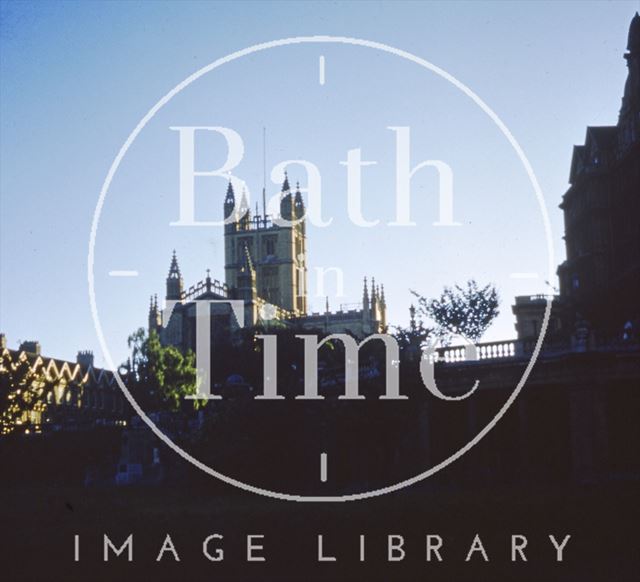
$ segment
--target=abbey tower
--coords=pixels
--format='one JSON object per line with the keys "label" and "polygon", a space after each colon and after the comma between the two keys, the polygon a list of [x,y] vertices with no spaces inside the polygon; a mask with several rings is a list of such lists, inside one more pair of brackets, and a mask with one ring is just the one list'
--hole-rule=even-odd
{"label": "abbey tower", "polygon": [[[148,316],[148,329],[157,331],[163,344],[170,344],[185,349],[195,349],[196,325],[196,301],[211,300],[215,301],[240,300],[244,306],[244,326],[269,326],[276,322],[281,325],[329,333],[348,333],[359,339],[387,330],[386,300],[383,285],[377,285],[373,276],[369,284],[364,278],[361,302],[331,312],[326,298],[324,311],[309,313],[308,308],[309,289],[307,283],[307,245],[305,219],[305,206],[299,186],[292,193],[286,173],[281,189],[279,215],[275,217],[250,211],[245,194],[235,192],[230,181],[224,201],[224,216],[228,221],[224,228],[225,269],[225,283],[213,279],[208,269],[206,278],[186,289],[175,251],[172,256],[166,281],[165,300],[173,305],[168,321],[163,321],[163,313],[156,296],[152,296]],[[218,303],[210,305],[211,317],[218,322],[211,330],[234,329],[234,320],[229,305]]]}
{"label": "abbey tower", "polygon": [[[285,222],[264,215],[252,214],[247,204],[246,196],[242,192],[236,218],[225,226],[224,240],[225,244],[225,281],[228,287],[248,290],[246,277],[251,277],[251,271],[255,271],[255,284],[251,285],[256,295],[271,304],[276,305],[297,318],[307,314],[307,273],[306,258],[305,209],[299,186],[293,195],[286,176],[281,190],[280,216]],[[230,181],[224,204],[224,214],[227,219],[232,215],[236,206],[236,196]],[[247,296],[242,299],[253,299]]]}

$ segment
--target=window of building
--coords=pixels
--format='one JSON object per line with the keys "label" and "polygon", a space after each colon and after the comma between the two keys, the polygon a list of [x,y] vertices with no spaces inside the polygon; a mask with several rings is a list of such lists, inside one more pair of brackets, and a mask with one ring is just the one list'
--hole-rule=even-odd
{"label": "window of building", "polygon": [[273,236],[268,236],[263,239],[263,250],[264,256],[275,255],[276,251],[276,247],[277,237]]}
{"label": "window of building", "polygon": [[268,301],[273,303],[277,303],[280,301],[278,285],[278,267],[264,267],[262,272],[261,293],[262,297]]}

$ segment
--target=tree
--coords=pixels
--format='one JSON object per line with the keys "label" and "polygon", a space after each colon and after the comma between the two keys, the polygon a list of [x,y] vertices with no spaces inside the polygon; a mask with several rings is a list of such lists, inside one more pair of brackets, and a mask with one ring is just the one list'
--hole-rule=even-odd
{"label": "tree", "polygon": [[55,383],[41,370],[37,370],[25,354],[17,355],[7,350],[0,354],[0,434],[7,435],[20,428],[28,430],[30,426],[36,426],[40,424],[41,418],[47,409],[48,395],[54,391]]}
{"label": "tree", "polygon": [[430,299],[412,291],[417,298],[421,314],[433,320],[437,325],[437,333],[447,344],[453,335],[459,335],[475,343],[481,338],[499,313],[499,295],[495,287],[491,283],[481,288],[475,280],[471,278],[464,287],[456,284],[452,287],[446,286],[439,298]]}
{"label": "tree", "polygon": [[[168,405],[171,410],[178,411],[185,396],[196,394],[198,389],[195,362],[195,355],[189,350],[184,354],[174,346],[162,346],[158,335],[154,330],[147,336],[144,329],[140,328],[128,338],[128,345],[132,352],[131,358],[126,366],[127,370],[126,379],[128,386],[135,390],[137,398],[141,400],[144,407],[157,408]],[[196,409],[205,404],[206,400],[194,399],[193,404]]]}
{"label": "tree", "polygon": [[429,338],[434,332],[433,328],[425,326],[423,319],[420,317],[416,318],[416,308],[412,304],[409,309],[410,315],[410,323],[408,327],[394,326],[395,331],[393,335],[398,343],[400,349],[402,353],[409,357],[416,358],[418,353],[427,343]]}

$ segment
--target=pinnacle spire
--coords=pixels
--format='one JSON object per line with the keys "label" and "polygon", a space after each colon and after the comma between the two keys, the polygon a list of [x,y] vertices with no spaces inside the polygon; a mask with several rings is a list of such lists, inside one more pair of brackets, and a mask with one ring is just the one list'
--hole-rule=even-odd
{"label": "pinnacle spire", "polygon": [[250,252],[248,247],[246,243],[243,246],[243,268],[247,269],[248,273],[254,271],[253,261],[252,261]]}
{"label": "pinnacle spire", "polygon": [[243,189],[239,207],[238,212],[238,220],[244,220],[242,219],[250,220],[251,216],[250,215],[250,210],[246,194],[246,190]]}
{"label": "pinnacle spire", "polygon": [[287,220],[291,220],[293,216],[293,198],[290,189],[287,172],[285,171],[284,175],[285,175],[284,181],[282,187],[280,203],[280,214],[283,219]]}
{"label": "pinnacle spire", "polygon": [[[174,249],[172,256],[169,272],[166,281],[166,299],[180,299],[183,291],[183,281],[178,262],[176,253]],[[157,306],[157,299],[156,304]]]}
{"label": "pinnacle spire", "polygon": [[367,279],[365,275],[364,279],[363,288],[363,297],[362,302],[364,311],[368,311],[369,309],[369,296],[367,284]]}
{"label": "pinnacle spire", "polygon": [[285,169],[284,176],[284,180],[282,186],[282,192],[287,194],[290,190],[290,186],[289,184],[287,171]]}
{"label": "pinnacle spire", "polygon": [[225,219],[229,219],[233,213],[235,208],[235,195],[232,183],[230,177],[224,202],[224,213]]}
{"label": "pinnacle spire", "polygon": [[159,315],[158,305],[157,294],[150,296],[150,301],[148,317],[148,328],[149,332],[156,330],[156,331],[161,324],[160,313]]}
{"label": "pinnacle spire", "polygon": [[299,182],[296,182],[296,189],[294,202],[294,206],[296,218],[303,218],[305,213],[304,201],[302,195],[300,191]]}
{"label": "pinnacle spire", "polygon": [[174,249],[172,253],[172,257],[170,265],[169,273],[169,277],[172,278],[172,277],[177,278],[181,277],[181,274],[179,266],[175,249]]}
{"label": "pinnacle spire", "polygon": [[255,284],[256,280],[256,274],[248,246],[245,242],[242,248],[242,260],[240,269],[238,273],[237,285],[244,299],[255,299],[256,292],[256,288]]}

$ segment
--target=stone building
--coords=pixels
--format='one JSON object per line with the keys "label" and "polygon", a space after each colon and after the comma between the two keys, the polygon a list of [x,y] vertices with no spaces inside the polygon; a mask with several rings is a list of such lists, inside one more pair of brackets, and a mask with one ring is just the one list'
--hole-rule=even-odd
{"label": "stone building", "polygon": [[[373,277],[369,285],[365,277],[361,303],[350,308],[331,312],[327,300],[324,312],[308,313],[307,260],[307,244],[304,203],[299,187],[292,193],[286,174],[281,190],[280,215],[276,217],[251,213],[243,192],[238,205],[233,186],[229,182],[224,203],[224,216],[228,219],[233,216],[224,231],[225,261],[225,283],[212,279],[209,272],[204,280],[186,289],[175,252],[172,257],[166,283],[165,299],[175,303],[168,321],[164,321],[157,297],[151,298],[148,327],[159,332],[162,343],[195,349],[195,334],[196,300],[241,300],[244,304],[244,327],[260,325],[294,326],[329,333],[349,333],[358,338],[387,330],[386,301],[383,285],[377,285]],[[211,304],[212,334],[225,334],[236,325],[229,305]]]}
{"label": "stone building", "polygon": [[123,426],[130,417],[131,411],[111,371],[94,367],[93,353],[89,351],[79,351],[75,363],[42,355],[40,343],[36,341],[23,341],[17,350],[8,349],[5,334],[0,334],[0,373],[3,366],[25,361],[34,373],[42,376],[54,385],[53,390],[47,393],[45,404],[25,412],[20,422],[26,431],[36,432],[75,428],[89,428],[97,425]]}
{"label": "stone building", "polygon": [[518,340],[527,340],[536,339],[541,332],[544,321],[544,317],[548,300],[552,301],[551,311],[545,336],[548,338],[558,338],[566,335],[567,330],[563,325],[563,306],[558,297],[554,295],[548,295],[541,294],[535,295],[515,296],[515,302],[512,307],[512,312],[515,316],[515,327]]}
{"label": "stone building", "polygon": [[569,179],[570,183],[560,206],[564,213],[565,226],[566,260],[558,268],[561,299],[577,317],[585,319],[591,328],[602,333],[617,334],[630,325],[637,327],[640,320],[640,183],[640,16],[637,12],[630,25],[626,55],[628,74],[617,125],[587,128],[584,145],[574,146]]}
{"label": "stone building", "polygon": [[[593,339],[596,334],[606,338],[636,337],[640,328],[640,193],[640,16],[637,12],[630,25],[626,55],[628,72],[617,126],[587,127],[584,145],[574,146],[569,179],[570,185],[559,206],[564,212],[566,259],[557,269],[561,292],[552,298],[552,309],[547,336],[550,340],[563,336],[568,339],[577,334]],[[531,339],[539,334],[547,301],[547,296],[518,296],[512,309],[516,319],[515,325],[519,340]]]}

